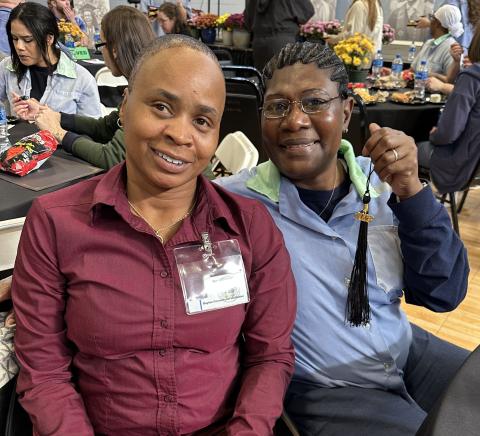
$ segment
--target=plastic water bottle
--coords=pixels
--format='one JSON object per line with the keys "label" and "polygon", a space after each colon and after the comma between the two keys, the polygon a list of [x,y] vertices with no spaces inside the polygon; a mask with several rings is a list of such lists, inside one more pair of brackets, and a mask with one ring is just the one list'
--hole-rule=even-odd
{"label": "plastic water bottle", "polygon": [[75,47],[75,42],[72,35],[70,34],[66,34],[65,37],[65,46],[70,49]]}
{"label": "plastic water bottle", "polygon": [[0,100],[0,155],[6,149],[10,147],[10,142],[8,138],[8,123],[7,119],[6,110],[4,105]]}
{"label": "plastic water bottle", "polygon": [[415,72],[414,85],[414,90],[416,97],[423,100],[425,96],[425,90],[426,84],[428,77],[428,73],[427,62],[423,59]]}
{"label": "plastic water bottle", "polygon": [[398,85],[402,77],[403,67],[403,62],[402,58],[400,54],[396,54],[396,56],[392,64],[392,67],[391,74],[393,78],[397,85]]}
{"label": "plastic water bottle", "polygon": [[372,74],[375,78],[379,78],[381,74],[381,71],[383,67],[383,58],[382,51],[378,50],[374,58],[372,65]]}
{"label": "plastic water bottle", "polygon": [[414,41],[412,41],[412,43],[408,50],[408,59],[407,57],[408,62],[412,63],[414,59],[416,54],[416,46]]}

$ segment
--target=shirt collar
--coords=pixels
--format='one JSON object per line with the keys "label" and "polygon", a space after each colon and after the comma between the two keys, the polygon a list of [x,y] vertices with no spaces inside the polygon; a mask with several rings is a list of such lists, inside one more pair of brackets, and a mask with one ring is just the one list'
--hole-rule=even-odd
{"label": "shirt collar", "polygon": [[[279,203],[281,179],[281,175],[277,167],[270,160],[257,166],[256,174],[246,181],[246,186],[250,189],[264,196],[277,203]],[[360,197],[363,197],[365,190],[367,178],[359,164],[357,162],[352,145],[347,141],[342,139],[339,149],[339,153],[347,163],[348,170],[350,179]],[[371,186],[370,191],[371,197],[376,197],[380,194]]]}
{"label": "shirt collar", "polygon": [[447,33],[438,38],[433,40],[433,45],[437,46],[444,42],[447,39],[451,36],[450,33]]}
{"label": "shirt collar", "polygon": [[[199,176],[197,187],[197,203],[192,216],[196,228],[200,231],[211,231],[214,222],[222,221],[228,226],[230,230],[239,235],[241,232],[232,211],[229,206],[229,199],[223,197],[234,195],[220,187],[213,184],[203,176]],[[102,214],[103,206],[113,207],[121,215],[123,219],[127,221],[130,214],[130,209],[126,194],[126,164],[122,163],[115,166],[101,177],[101,179],[94,190],[91,207],[91,214],[92,224],[94,224],[97,218]]]}
{"label": "shirt collar", "polygon": [[[60,55],[56,70],[52,73],[62,75],[69,78],[76,79],[77,77],[75,62],[68,57],[63,51],[60,51]],[[11,72],[14,72],[13,65],[10,57],[10,61],[6,63],[5,68]]]}

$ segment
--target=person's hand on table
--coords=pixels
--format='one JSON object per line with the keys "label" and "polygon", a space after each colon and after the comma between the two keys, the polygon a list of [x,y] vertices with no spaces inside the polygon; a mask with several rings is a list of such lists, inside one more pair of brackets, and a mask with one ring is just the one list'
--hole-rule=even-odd
{"label": "person's hand on table", "polygon": [[[11,276],[4,279],[0,280],[0,302],[2,302],[11,299],[11,290],[12,278]],[[13,309],[9,311],[9,312],[5,320],[5,326],[9,327],[15,325],[16,321],[15,320],[15,315]]]}
{"label": "person's hand on table", "polygon": [[416,20],[416,28],[421,29],[429,28],[430,26],[430,21],[427,16],[423,16]]}
{"label": "person's hand on table", "polygon": [[60,113],[54,111],[46,105],[47,106],[43,107],[36,119],[36,125],[42,130],[47,130],[51,132],[57,140],[57,141],[62,142],[63,139],[67,132],[62,128],[60,123],[61,117]]}
{"label": "person's hand on table", "polygon": [[32,98],[24,99],[20,96],[14,92],[12,92],[13,107],[12,108],[18,117],[26,121],[34,121],[36,116],[38,115],[42,106],[36,99]]}
{"label": "person's hand on table", "polygon": [[427,90],[431,92],[439,92],[445,94],[449,94],[451,90],[450,87],[453,89],[453,85],[442,81],[435,77],[430,77],[427,79],[426,86]]}
{"label": "person's hand on table", "polygon": [[371,136],[367,141],[362,151],[363,156],[370,156],[375,171],[381,179],[389,184],[392,188],[393,192],[402,200],[408,199],[418,193],[423,187],[418,177],[417,147],[413,139],[400,131],[389,128],[381,128],[376,122],[369,125]]}

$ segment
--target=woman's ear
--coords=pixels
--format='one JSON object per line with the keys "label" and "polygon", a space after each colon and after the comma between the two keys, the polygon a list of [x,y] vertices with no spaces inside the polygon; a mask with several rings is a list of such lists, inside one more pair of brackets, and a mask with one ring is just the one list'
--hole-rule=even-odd
{"label": "woman's ear", "polygon": [[125,112],[129,94],[129,89],[127,88],[126,87],[123,94],[123,98],[119,111],[119,118],[120,124],[123,128],[123,123],[125,116]]}
{"label": "woman's ear", "polygon": [[46,40],[48,48],[49,47],[53,45],[54,40],[54,36],[50,34],[48,34]]}
{"label": "woman's ear", "polygon": [[343,128],[344,132],[348,128],[353,110],[354,102],[353,98],[349,95],[352,95],[349,93],[347,98],[343,101],[343,113],[344,119],[343,124]]}

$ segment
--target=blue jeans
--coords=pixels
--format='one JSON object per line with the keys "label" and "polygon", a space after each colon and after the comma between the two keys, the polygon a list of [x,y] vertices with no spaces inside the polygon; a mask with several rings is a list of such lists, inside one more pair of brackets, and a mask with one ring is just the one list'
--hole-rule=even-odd
{"label": "blue jeans", "polygon": [[468,351],[442,340],[420,328],[412,324],[413,335],[407,363],[404,369],[404,381],[408,393],[414,401],[409,400],[400,393],[396,392],[354,387],[324,388],[293,382],[288,389],[285,406],[287,412],[296,425],[302,436],[387,436],[414,436],[427,414],[469,354]]}

